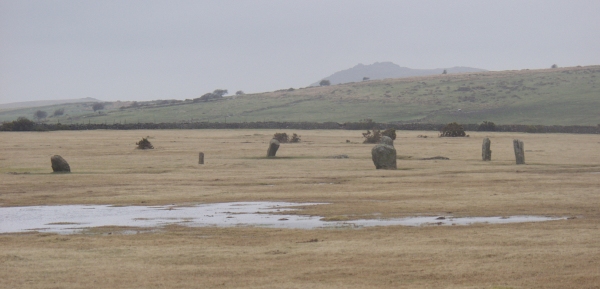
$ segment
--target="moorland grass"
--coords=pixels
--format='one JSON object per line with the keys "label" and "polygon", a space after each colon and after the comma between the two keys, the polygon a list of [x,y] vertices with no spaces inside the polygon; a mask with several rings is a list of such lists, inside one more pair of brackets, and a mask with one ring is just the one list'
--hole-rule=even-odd
{"label": "moorland grass", "polygon": [[[90,131],[27,133],[0,133],[0,206],[58,205],[62,204],[177,205],[240,201],[271,201],[316,202],[327,204],[306,207],[295,213],[319,216],[332,220],[449,215],[456,217],[530,215],[571,217],[560,221],[498,225],[402,227],[398,226],[351,229],[293,230],[247,227],[229,228],[170,226],[159,229],[108,227],[90,229],[82,234],[68,235],[37,233],[0,234],[0,288],[273,288],[595,288],[600,282],[599,206],[600,168],[599,140],[597,135],[541,134],[470,132],[470,138],[439,138],[430,132],[397,131],[398,166],[407,170],[375,170],[370,155],[371,145],[361,143],[362,135],[357,131],[297,131],[302,137],[302,143],[280,145],[277,159],[263,158],[274,130],[162,130],[158,131]],[[50,156],[61,154],[71,164],[72,174],[51,174]],[[525,142],[526,165],[516,166],[511,142],[515,137]],[[481,162],[481,141],[485,137],[492,139],[492,162]],[[155,150],[135,150],[135,143],[141,136],[150,136]],[[205,152],[205,165],[197,165],[197,151]],[[439,155],[451,159],[423,161],[417,159]],[[332,159],[327,156],[345,154],[349,159]]]}

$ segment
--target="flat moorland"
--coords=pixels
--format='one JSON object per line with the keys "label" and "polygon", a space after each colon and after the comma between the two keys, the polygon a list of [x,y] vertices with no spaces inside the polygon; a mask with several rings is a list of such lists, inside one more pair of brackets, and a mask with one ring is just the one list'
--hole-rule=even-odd
{"label": "flat moorland", "polygon": [[[564,217],[569,219],[535,223],[405,227],[401,226],[304,230],[249,227],[228,228],[171,226],[129,235],[130,228],[104,227],[87,230],[80,234],[64,235],[37,232],[0,234],[0,288],[404,288],[599,288],[600,280],[600,139],[595,135],[470,132],[468,138],[439,138],[435,132],[398,131],[395,146],[398,156],[398,170],[375,170],[370,154],[373,145],[363,144],[360,131],[284,131],[301,135],[301,143],[282,144],[275,159],[266,159],[267,145],[275,130],[139,130],[135,131],[0,132],[0,207],[62,204],[175,205],[246,201],[318,202],[327,204],[304,207],[294,214],[321,216],[330,220],[341,220],[449,215],[457,217],[532,215]],[[71,164],[72,174],[52,174],[50,156],[60,154]],[[524,141],[526,165],[515,165],[512,141],[515,137]],[[492,141],[492,162],[481,162],[481,143],[485,136]],[[147,136],[156,149],[136,150],[134,144]],[[205,152],[205,165],[198,165],[198,152]],[[420,160],[442,155],[450,160]],[[330,158],[341,154],[349,155],[347,159]]]}

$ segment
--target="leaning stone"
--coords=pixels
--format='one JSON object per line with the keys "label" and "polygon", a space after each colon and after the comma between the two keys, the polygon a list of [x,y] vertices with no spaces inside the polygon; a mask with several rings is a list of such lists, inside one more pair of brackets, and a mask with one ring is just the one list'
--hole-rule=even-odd
{"label": "leaning stone", "polygon": [[267,157],[275,157],[276,155],[276,153],[280,145],[279,141],[278,140],[273,138],[270,142],[269,145],[269,147],[267,153]]}
{"label": "leaning stone", "polygon": [[59,155],[55,155],[51,157],[51,161],[53,172],[58,173],[67,173],[71,172],[70,167],[66,160]]}
{"label": "leaning stone", "polygon": [[393,145],[393,140],[389,137],[383,136],[380,143],[373,147],[372,152],[372,159],[377,170],[378,169],[397,169],[396,160],[396,151]]}
{"label": "leaning stone", "polygon": [[514,150],[516,159],[516,163],[517,165],[521,164],[525,164],[524,155],[524,146],[523,141],[517,140],[519,139],[514,139],[513,142]]}
{"label": "leaning stone", "polygon": [[483,140],[482,149],[482,160],[485,161],[491,161],[491,157],[492,151],[490,150],[491,142],[488,137]]}

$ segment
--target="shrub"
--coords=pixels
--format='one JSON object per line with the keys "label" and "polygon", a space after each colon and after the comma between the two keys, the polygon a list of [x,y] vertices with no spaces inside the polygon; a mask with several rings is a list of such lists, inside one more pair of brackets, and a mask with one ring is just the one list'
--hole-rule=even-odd
{"label": "shrub", "polygon": [[483,121],[478,127],[478,131],[496,131],[496,127],[495,123],[486,121]]}
{"label": "shrub", "polygon": [[0,130],[5,131],[30,131],[34,130],[35,124],[36,123],[24,117],[20,117],[16,120],[11,122],[4,122],[0,128]]}
{"label": "shrub", "polygon": [[396,139],[396,130],[393,128],[387,128],[382,134],[382,136],[387,136],[394,140]]}
{"label": "shrub", "polygon": [[275,133],[273,137],[273,138],[278,140],[281,143],[285,143],[289,142],[289,136],[285,133]]}
{"label": "shrub", "polygon": [[241,90],[240,90],[236,92],[236,95],[244,95],[245,93]]}
{"label": "shrub", "polygon": [[295,133],[294,132],[290,140],[288,141],[292,143],[297,143],[301,141],[300,136]]}
{"label": "shrub", "polygon": [[137,149],[151,149],[155,148],[153,146],[147,138],[142,138],[142,140],[136,143],[137,147]]}
{"label": "shrub", "polygon": [[329,86],[331,84],[330,80],[324,79],[320,81],[319,85],[322,86]]}
{"label": "shrub", "polygon": [[440,133],[440,137],[465,137],[466,135],[462,125],[459,124],[455,122],[447,124],[444,128],[441,129]]}
{"label": "shrub", "polygon": [[377,129],[373,129],[372,131],[368,130],[367,131],[367,132],[362,134],[365,139],[363,142],[364,143],[378,143],[380,142],[382,137],[382,133]]}

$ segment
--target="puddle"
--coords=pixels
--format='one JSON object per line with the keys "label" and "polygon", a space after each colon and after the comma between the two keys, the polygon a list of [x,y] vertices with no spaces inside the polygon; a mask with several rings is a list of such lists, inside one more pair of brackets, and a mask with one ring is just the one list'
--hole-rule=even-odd
{"label": "puddle", "polygon": [[230,203],[204,204],[186,207],[170,206],[126,206],[92,205],[39,206],[21,207],[6,207],[0,208],[0,233],[7,233],[35,231],[68,234],[81,232],[87,228],[106,226],[135,227],[158,227],[175,224],[193,227],[212,226],[228,227],[237,226],[254,226],[276,228],[313,229],[322,228],[355,228],[375,226],[401,225],[406,226],[468,225],[476,223],[484,223],[497,224],[546,221],[567,219],[563,217],[524,216],[455,218],[449,216],[415,217],[395,219],[382,219],[342,221],[324,221],[318,216],[286,215],[280,212],[292,211],[297,206],[319,205],[315,203],[258,202],[238,202]]}

